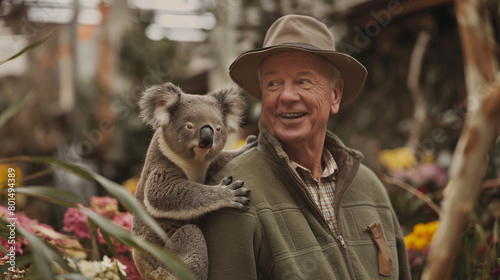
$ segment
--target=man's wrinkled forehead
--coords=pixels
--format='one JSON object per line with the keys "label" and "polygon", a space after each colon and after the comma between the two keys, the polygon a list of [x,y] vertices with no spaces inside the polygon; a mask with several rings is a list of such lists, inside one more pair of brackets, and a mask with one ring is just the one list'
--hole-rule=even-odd
{"label": "man's wrinkled forehead", "polygon": [[260,76],[264,77],[271,76],[288,69],[286,66],[293,66],[298,65],[305,66],[300,71],[294,74],[307,76],[310,75],[314,75],[318,73],[326,73],[328,70],[327,63],[323,57],[319,55],[313,54],[307,52],[295,51],[283,51],[271,55],[265,58],[261,64],[258,70]]}

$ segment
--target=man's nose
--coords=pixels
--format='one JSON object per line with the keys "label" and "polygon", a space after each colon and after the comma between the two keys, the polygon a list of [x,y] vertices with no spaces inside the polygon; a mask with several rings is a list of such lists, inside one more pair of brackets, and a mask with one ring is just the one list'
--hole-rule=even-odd
{"label": "man's nose", "polygon": [[288,82],[283,85],[283,90],[280,95],[280,101],[287,103],[296,102],[300,100],[300,97],[297,91],[297,88],[294,83],[290,82]]}

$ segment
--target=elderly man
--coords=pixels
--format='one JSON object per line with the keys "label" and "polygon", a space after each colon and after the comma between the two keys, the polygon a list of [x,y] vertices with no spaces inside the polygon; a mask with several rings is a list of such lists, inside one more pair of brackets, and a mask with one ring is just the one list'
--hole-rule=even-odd
{"label": "elderly man", "polygon": [[269,29],[262,48],[244,53],[230,66],[230,74],[233,80],[248,92],[262,100],[262,108],[258,146],[230,162],[217,176],[214,181],[228,175],[245,182],[245,187],[251,190],[251,206],[248,212],[232,209],[224,209],[208,215],[200,221],[207,240],[209,255],[209,279],[409,279],[409,267],[402,233],[384,187],[372,172],[360,163],[362,157],[360,153],[347,147],[333,134],[326,129],[330,113],[335,114],[358,95],[366,79],[366,69],[352,57],[335,51],[334,39],[325,25],[308,16],[289,15],[277,20]]}

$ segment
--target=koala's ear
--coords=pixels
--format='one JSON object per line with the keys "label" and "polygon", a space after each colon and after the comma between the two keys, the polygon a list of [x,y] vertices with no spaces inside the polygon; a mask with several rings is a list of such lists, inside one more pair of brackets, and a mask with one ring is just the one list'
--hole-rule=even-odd
{"label": "koala's ear", "polygon": [[214,96],[218,101],[221,105],[222,110],[225,122],[229,132],[234,132],[238,130],[246,109],[247,107],[246,101],[242,95],[241,96],[242,91],[240,88],[234,85],[231,85],[224,88],[210,93],[210,95]]}
{"label": "koala's ear", "polygon": [[139,102],[140,112],[140,116],[144,122],[150,125],[155,129],[168,123],[170,119],[170,117],[168,109],[172,107],[179,102],[182,92],[180,88],[169,82],[161,85],[155,85],[150,87],[143,92]]}

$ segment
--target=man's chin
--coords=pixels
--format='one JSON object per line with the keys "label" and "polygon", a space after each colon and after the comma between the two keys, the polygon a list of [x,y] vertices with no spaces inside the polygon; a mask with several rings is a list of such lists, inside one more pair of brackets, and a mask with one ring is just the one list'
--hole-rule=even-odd
{"label": "man's chin", "polygon": [[300,142],[307,138],[308,134],[300,131],[277,131],[275,135],[274,136],[283,143],[291,143],[289,144]]}

